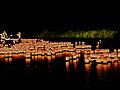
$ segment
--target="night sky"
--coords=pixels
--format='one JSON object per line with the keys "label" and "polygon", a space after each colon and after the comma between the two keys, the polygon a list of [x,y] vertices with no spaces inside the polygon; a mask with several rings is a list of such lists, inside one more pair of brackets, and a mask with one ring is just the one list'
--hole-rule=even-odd
{"label": "night sky", "polygon": [[118,2],[111,2],[113,1],[105,2],[100,0],[92,1],[84,0],[80,0],[80,2],[73,0],[75,1],[68,1],[68,2],[64,0],[49,1],[49,2],[46,0],[37,2],[30,1],[28,2],[16,2],[4,3],[4,5],[5,6],[1,7],[1,14],[2,14],[0,22],[1,22],[0,25],[1,33],[4,29],[5,30],[8,32],[10,32],[15,33],[19,31],[27,33],[29,29],[30,30],[33,32],[38,32],[46,28],[53,31],[56,30],[64,30],[78,28],[82,29],[101,28],[115,28],[119,29],[120,25],[120,17],[119,10],[120,6]]}

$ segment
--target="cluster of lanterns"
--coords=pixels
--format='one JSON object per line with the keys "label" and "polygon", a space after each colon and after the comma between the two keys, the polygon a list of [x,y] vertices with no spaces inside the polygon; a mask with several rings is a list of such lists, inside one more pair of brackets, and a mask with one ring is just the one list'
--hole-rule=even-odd
{"label": "cluster of lanterns", "polygon": [[[46,58],[49,60],[54,59],[58,57],[62,57],[65,56],[66,60],[67,62],[67,60],[80,58],[81,49],[82,51],[85,48],[89,50],[90,48],[91,50],[91,45],[85,45],[85,42],[78,42],[74,44],[70,42],[55,42],[45,41],[42,39],[38,41],[37,39],[22,39],[22,42],[18,44],[13,45],[11,48],[6,47],[0,48],[0,58],[1,60],[5,59],[6,61],[10,59],[11,59],[11,61],[14,59],[18,60],[19,59],[26,59],[27,64],[28,63],[32,60],[44,60]],[[14,42],[16,40],[15,38]]]}
{"label": "cluster of lanterns", "polygon": [[[26,59],[26,63],[30,63],[31,61],[32,60],[41,61],[45,59],[47,59],[50,63],[50,61],[55,59],[56,58],[61,57],[65,57],[65,59],[67,63],[71,61],[72,59],[72,62],[76,62],[81,59],[81,54],[85,55],[84,56],[84,59],[85,63],[89,63],[93,61],[94,60],[96,60],[97,63],[106,63],[110,62],[119,61],[120,55],[120,49],[116,50],[115,48],[114,51],[115,52],[110,52],[110,49],[101,49],[97,48],[94,50],[91,49],[92,46],[90,45],[86,45],[85,42],[74,42],[76,43],[68,42],[56,42],[44,41],[43,39],[37,40],[39,39],[22,39],[22,42],[18,44],[13,45],[11,48],[7,48],[7,47],[0,48],[0,59],[2,60],[4,59],[6,61],[12,62],[13,59],[17,60],[20,59]],[[15,38],[14,42],[16,40]],[[100,41],[99,43],[101,43]],[[77,61],[74,61],[75,60]]]}
{"label": "cluster of lanterns", "polygon": [[93,52],[93,53],[88,52],[84,54],[84,57],[85,63],[89,63],[93,61],[94,60],[96,60],[97,63],[103,63],[114,62],[119,61],[120,56],[120,52],[118,48],[118,52],[117,49],[114,49],[114,52],[110,52],[110,49],[95,49]]}

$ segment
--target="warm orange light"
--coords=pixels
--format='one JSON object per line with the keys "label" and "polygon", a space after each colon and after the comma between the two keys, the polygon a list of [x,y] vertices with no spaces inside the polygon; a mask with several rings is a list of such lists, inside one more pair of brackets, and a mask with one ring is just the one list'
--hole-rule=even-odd
{"label": "warm orange light", "polygon": [[98,77],[101,77],[102,70],[103,66],[103,64],[97,64],[96,69]]}
{"label": "warm orange light", "polygon": [[30,58],[26,58],[26,64],[30,64],[31,60]]}
{"label": "warm orange light", "polygon": [[103,68],[104,74],[107,74],[108,70],[108,64],[103,64]]}
{"label": "warm orange light", "polygon": [[74,60],[73,61],[73,67],[76,71],[77,67],[77,63],[76,62],[78,61]]}
{"label": "warm orange light", "polygon": [[89,59],[87,58],[84,59],[85,63],[89,63]]}
{"label": "warm orange light", "polygon": [[48,63],[50,63],[52,58],[51,56],[47,56]]}
{"label": "warm orange light", "polygon": [[68,62],[66,62],[66,70],[69,71],[70,67],[70,63]]}
{"label": "warm orange light", "polygon": [[9,58],[9,63],[12,63],[12,57]]}
{"label": "warm orange light", "polygon": [[8,58],[4,58],[5,62],[5,63],[9,63],[9,59]]}
{"label": "warm orange light", "polygon": [[90,72],[90,66],[91,68],[90,64],[85,64],[85,70],[86,72]]}
{"label": "warm orange light", "polygon": [[38,55],[35,55],[34,58],[36,62],[38,59]]}
{"label": "warm orange light", "polygon": [[114,62],[114,69],[118,69],[118,62]]}

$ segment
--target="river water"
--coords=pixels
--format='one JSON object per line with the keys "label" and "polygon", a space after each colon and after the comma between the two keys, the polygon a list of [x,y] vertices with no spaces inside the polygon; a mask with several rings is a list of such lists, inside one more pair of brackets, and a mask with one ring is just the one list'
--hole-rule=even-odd
{"label": "river water", "polygon": [[[84,62],[84,58],[82,58],[82,57],[75,60],[71,60],[68,62],[66,62],[65,57],[60,57],[50,60],[46,59],[46,58],[43,60],[34,60],[34,59],[28,64],[26,63],[24,59],[18,60],[13,60],[12,63],[7,63],[4,61],[0,60],[0,88],[17,89],[34,89],[32,90],[39,89],[61,89],[74,89],[91,90],[95,90],[99,89],[99,90],[118,89],[120,86],[120,61],[111,63],[103,64],[99,64],[95,65],[90,63],[89,64],[85,64]],[[89,40],[88,44],[90,42]]]}

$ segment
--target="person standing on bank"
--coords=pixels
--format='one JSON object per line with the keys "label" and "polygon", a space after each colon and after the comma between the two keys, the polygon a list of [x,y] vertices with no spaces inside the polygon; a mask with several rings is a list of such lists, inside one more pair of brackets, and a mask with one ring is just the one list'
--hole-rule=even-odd
{"label": "person standing on bank", "polygon": [[21,32],[19,32],[17,33],[18,39],[18,43],[22,42],[21,41]]}

